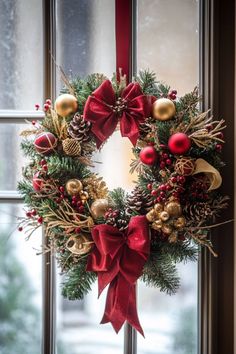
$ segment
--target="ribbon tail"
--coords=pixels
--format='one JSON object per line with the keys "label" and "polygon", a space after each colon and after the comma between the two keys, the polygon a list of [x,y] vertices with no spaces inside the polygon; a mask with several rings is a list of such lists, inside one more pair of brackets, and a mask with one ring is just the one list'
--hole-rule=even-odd
{"label": "ribbon tail", "polygon": [[104,313],[103,317],[101,321],[102,324],[110,322],[117,334],[118,333],[125,321],[126,321],[144,336],[144,334],[138,318],[137,310],[136,305],[136,300],[135,285],[129,283],[123,276],[119,275],[110,283],[107,295],[106,304]]}

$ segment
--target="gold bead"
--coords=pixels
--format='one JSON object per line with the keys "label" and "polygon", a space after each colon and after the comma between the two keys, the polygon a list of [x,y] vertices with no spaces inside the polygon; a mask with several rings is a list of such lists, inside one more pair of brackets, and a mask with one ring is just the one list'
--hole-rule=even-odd
{"label": "gold bead", "polygon": [[89,198],[89,194],[85,191],[82,190],[80,193],[80,197],[82,202],[87,200]]}
{"label": "gold bead", "polygon": [[76,179],[71,179],[67,181],[66,186],[66,190],[69,195],[72,196],[78,195],[82,190],[83,186],[80,180]]}
{"label": "gold bead", "polygon": [[93,243],[87,236],[81,234],[77,236],[71,236],[68,240],[66,244],[66,248],[72,253],[74,254],[81,255],[85,254],[89,252],[92,246],[92,242]]}
{"label": "gold bead", "polygon": [[174,104],[170,99],[164,98],[159,98],[161,99],[157,99],[153,104],[153,117],[158,120],[163,121],[171,119],[175,114],[176,113],[176,109]]}
{"label": "gold bead", "polygon": [[157,212],[153,209],[149,211],[146,215],[147,220],[150,222],[152,222],[156,220],[158,216]]}
{"label": "gold bead", "polygon": [[178,235],[177,232],[172,232],[168,238],[168,241],[171,243],[176,243],[178,239]]}
{"label": "gold bead", "polygon": [[186,221],[184,217],[180,217],[176,220],[175,220],[174,224],[175,228],[180,229],[184,228],[184,227],[186,223]]}
{"label": "gold bead", "polygon": [[182,215],[182,209],[180,203],[176,201],[172,201],[167,203],[166,204],[164,208],[165,211],[169,213],[169,215],[175,217],[180,217],[178,216]]}
{"label": "gold bead", "polygon": [[76,112],[78,108],[78,103],[76,97],[70,94],[63,94],[59,96],[58,97],[55,102],[55,110],[59,116],[65,117],[71,115],[71,114]]}
{"label": "gold bead", "polygon": [[96,219],[100,217],[103,217],[106,212],[107,211],[109,207],[109,203],[107,199],[96,199],[91,205],[90,210],[91,208],[91,213],[94,219]]}
{"label": "gold bead", "polygon": [[162,229],[163,224],[161,220],[157,220],[152,223],[152,228],[155,230],[160,231],[161,227]]}
{"label": "gold bead", "polygon": [[170,226],[172,225],[164,224],[161,229],[163,233],[169,235],[173,232],[173,228]]}
{"label": "gold bead", "polygon": [[154,209],[156,213],[159,213],[164,210],[162,209],[164,208],[162,204],[158,203],[154,205]]}
{"label": "gold bead", "polygon": [[170,218],[170,216],[168,212],[164,211],[162,211],[159,215],[160,219],[165,222],[166,221]]}

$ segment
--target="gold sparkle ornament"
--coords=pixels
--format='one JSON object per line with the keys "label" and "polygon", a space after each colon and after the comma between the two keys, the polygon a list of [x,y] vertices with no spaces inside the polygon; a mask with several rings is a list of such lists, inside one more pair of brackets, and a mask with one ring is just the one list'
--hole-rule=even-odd
{"label": "gold sparkle ornament", "polygon": [[149,222],[153,222],[157,219],[158,215],[158,213],[154,210],[156,209],[151,209],[146,215],[146,217]]}
{"label": "gold sparkle ornament", "polygon": [[82,182],[80,180],[76,179],[71,179],[67,181],[66,185],[66,189],[67,193],[71,196],[75,196],[77,195],[82,191],[83,187]]}
{"label": "gold sparkle ornament", "polygon": [[158,98],[153,104],[153,117],[157,120],[164,121],[169,120],[173,118],[176,112],[175,104],[169,99],[167,98]]}
{"label": "gold sparkle ornament", "polygon": [[162,230],[163,224],[161,220],[157,220],[152,223],[152,228],[155,230],[160,231],[161,228]]}
{"label": "gold sparkle ornament", "polygon": [[186,226],[186,221],[184,217],[180,217],[176,219],[174,223],[174,227],[177,229],[181,229],[184,228],[185,224]]}
{"label": "gold sparkle ornament", "polygon": [[74,96],[70,94],[63,94],[59,96],[58,97],[55,102],[55,110],[59,116],[66,117],[74,113],[78,110],[78,102],[75,96]]}
{"label": "gold sparkle ornament", "polygon": [[170,216],[168,212],[166,211],[162,211],[159,215],[160,219],[165,222],[166,221],[170,218]]}
{"label": "gold sparkle ornament", "polygon": [[85,191],[82,190],[80,193],[80,197],[83,204],[88,200],[89,196],[89,194]]}
{"label": "gold sparkle ornament", "polygon": [[169,235],[173,232],[173,230],[172,226],[168,224],[164,224],[161,229],[164,234]]}
{"label": "gold sparkle ornament", "polygon": [[107,199],[96,199],[92,204],[90,208],[91,209],[91,213],[94,219],[96,219],[104,216],[109,207],[109,203]]}
{"label": "gold sparkle ornament", "polygon": [[156,213],[161,213],[159,212],[163,211],[163,205],[159,203],[158,203],[154,205],[154,209]]}
{"label": "gold sparkle ornament", "polygon": [[182,209],[180,203],[176,201],[169,201],[171,202],[167,202],[164,208],[165,211],[172,217],[178,217],[182,215]]}
{"label": "gold sparkle ornament", "polygon": [[66,244],[66,248],[72,253],[78,255],[83,255],[87,253],[91,250],[92,244],[93,242],[86,236],[81,234],[77,236],[71,236],[68,240]]}

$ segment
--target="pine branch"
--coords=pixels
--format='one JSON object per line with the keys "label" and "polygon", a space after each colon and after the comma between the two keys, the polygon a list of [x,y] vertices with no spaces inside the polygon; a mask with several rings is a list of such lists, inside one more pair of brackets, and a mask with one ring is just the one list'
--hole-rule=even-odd
{"label": "pine branch", "polygon": [[115,208],[119,210],[121,209],[121,210],[125,208],[126,199],[126,195],[125,191],[121,188],[117,188],[115,189],[109,193],[109,195],[114,204]]}
{"label": "pine branch", "polygon": [[23,152],[24,156],[29,157],[33,159],[38,155],[37,151],[35,149],[33,142],[30,140],[23,139],[23,141],[21,143],[21,149]]}
{"label": "pine branch", "polygon": [[70,300],[80,300],[91,290],[91,286],[94,282],[96,279],[96,275],[94,272],[90,272],[86,271],[86,265],[87,261],[85,260],[80,260],[77,265],[73,265],[73,269],[72,267],[64,276],[64,280],[62,283],[63,288],[62,289],[62,295]]}
{"label": "pine branch", "polygon": [[180,280],[178,276],[176,267],[171,258],[170,255],[166,254],[158,255],[151,254],[149,259],[145,265],[142,277],[142,280],[149,286],[159,287],[160,291],[165,292],[170,295],[176,293],[177,289],[178,289],[180,284]]}

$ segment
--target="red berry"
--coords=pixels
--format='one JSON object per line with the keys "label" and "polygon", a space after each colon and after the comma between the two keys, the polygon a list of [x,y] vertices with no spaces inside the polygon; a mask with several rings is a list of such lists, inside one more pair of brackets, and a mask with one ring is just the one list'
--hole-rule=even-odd
{"label": "red berry", "polygon": [[27,213],[26,211],[26,216],[30,218],[32,215],[32,214],[29,210]]}
{"label": "red berry", "polygon": [[81,228],[79,227],[78,226],[75,230],[75,232],[79,234],[81,232]]}
{"label": "red berry", "polygon": [[60,198],[56,198],[56,203],[59,204],[61,203],[61,199]]}
{"label": "red berry", "polygon": [[82,205],[78,208],[79,212],[83,212],[84,210],[84,206]]}
{"label": "red berry", "polygon": [[147,186],[148,191],[149,190],[152,190],[152,184],[150,182]]}
{"label": "red berry", "polygon": [[158,193],[157,190],[152,190],[151,193],[152,196],[157,196]]}
{"label": "red berry", "polygon": [[39,104],[35,104],[35,109],[38,110],[39,110],[40,106]]}
{"label": "red berry", "polygon": [[177,95],[177,89],[176,91],[175,89],[171,91],[173,94]]}
{"label": "red berry", "polygon": [[168,159],[169,155],[166,153],[162,153],[162,157],[165,159]]}
{"label": "red berry", "polygon": [[31,214],[32,216],[36,216],[37,213],[35,209],[34,208],[31,212]]}
{"label": "red berry", "polygon": [[177,182],[177,178],[175,177],[171,177],[171,181],[172,183],[176,183]]}
{"label": "red berry", "polygon": [[175,100],[176,98],[176,93],[175,95],[172,91],[169,95],[168,93],[168,97],[172,100]]}
{"label": "red berry", "polygon": [[110,214],[107,210],[107,212],[105,212],[104,217],[107,218],[108,218]]}
{"label": "red berry", "polygon": [[48,171],[48,169],[47,165],[43,165],[42,168],[44,171]]}
{"label": "red berry", "polygon": [[207,123],[206,128],[208,131],[208,132],[212,130],[214,128],[213,125],[209,124],[208,125]]}
{"label": "red berry", "polygon": [[48,99],[46,101],[46,105],[47,103],[50,107],[51,105],[51,101],[52,100]]}
{"label": "red berry", "polygon": [[217,152],[221,152],[222,150],[222,145],[221,144],[217,144],[216,147]]}
{"label": "red berry", "polygon": [[[65,190],[63,186],[60,186],[59,189],[60,192],[63,193],[64,193]],[[72,197],[72,199],[73,199],[73,198]]]}
{"label": "red berry", "polygon": [[61,194],[60,197],[62,199],[64,199],[65,195],[64,197],[64,194]]}
{"label": "red berry", "polygon": [[160,196],[156,198],[157,203],[161,203],[163,199],[162,200],[162,196],[161,198]]}
{"label": "red berry", "polygon": [[47,111],[49,110],[50,106],[49,104],[45,103],[44,106],[44,111],[48,112]]}
{"label": "red berry", "polygon": [[19,232],[23,231],[23,227],[19,226],[21,227],[18,227],[18,230]]}
{"label": "red berry", "polygon": [[184,184],[186,179],[185,178],[184,176],[180,176],[179,178],[179,182],[182,184]]}
{"label": "red berry", "polygon": [[219,139],[224,139],[224,134],[221,132],[219,132],[217,136]]}
{"label": "red berry", "polygon": [[171,185],[167,185],[166,188],[167,192],[168,191],[172,190],[172,186]]}
{"label": "red berry", "polygon": [[166,165],[164,161],[161,161],[160,164],[160,168],[163,169],[167,166]]}
{"label": "red berry", "polygon": [[42,216],[40,216],[37,221],[38,221],[39,224],[42,224],[43,220]]}
{"label": "red berry", "polygon": [[159,186],[159,189],[162,191],[166,191],[166,186],[167,185],[163,184]]}
{"label": "red berry", "polygon": [[41,167],[42,166],[47,164],[47,161],[44,159],[43,158],[40,162]]}
{"label": "red berry", "polygon": [[160,148],[163,149],[167,149],[167,146],[164,144],[160,144]]}
{"label": "red berry", "polygon": [[71,206],[76,206],[77,204],[78,203],[74,200],[72,200],[71,204],[73,205]]}
{"label": "red berry", "polygon": [[152,146],[147,146],[140,151],[140,155],[139,155],[141,162],[147,165],[154,165],[154,164],[157,159],[157,153],[156,149]]}
{"label": "red berry", "polygon": [[163,192],[160,192],[160,197],[165,198],[165,192],[161,191]]}
{"label": "red berry", "polygon": [[34,119],[31,123],[33,124],[31,125],[35,125],[36,123],[36,121]]}
{"label": "red berry", "polygon": [[181,155],[181,154],[185,154],[190,149],[191,145],[191,141],[189,137],[185,134],[180,132],[174,134],[169,138],[168,145],[170,151],[174,154]]}
{"label": "red berry", "polygon": [[171,165],[172,163],[173,162],[169,159],[167,159],[166,162],[167,165]]}

